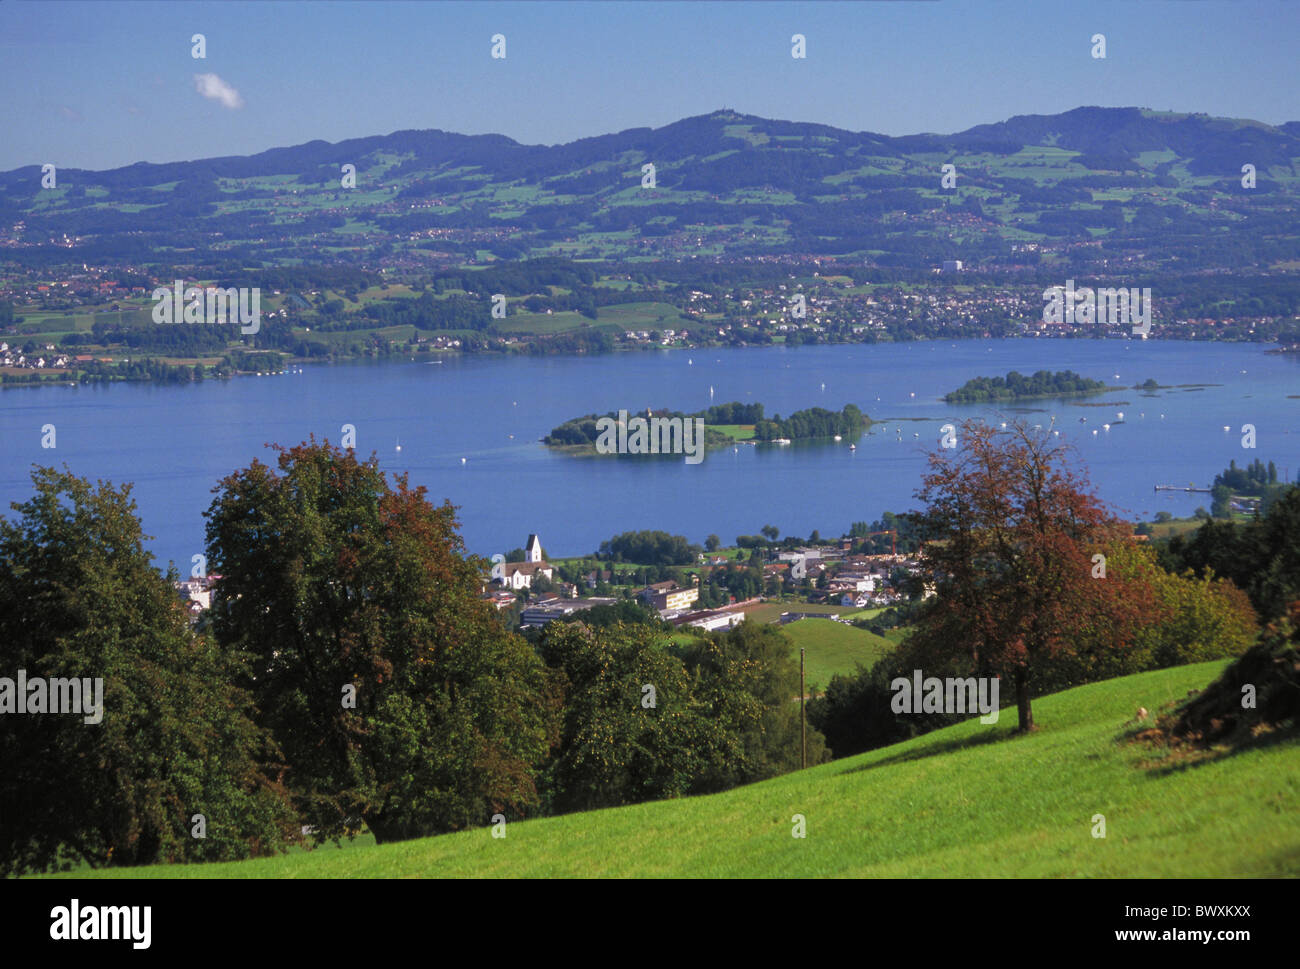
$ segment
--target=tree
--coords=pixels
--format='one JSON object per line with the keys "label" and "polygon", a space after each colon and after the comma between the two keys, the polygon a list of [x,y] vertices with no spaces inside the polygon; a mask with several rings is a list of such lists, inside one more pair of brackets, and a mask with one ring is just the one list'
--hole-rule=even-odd
{"label": "tree", "polygon": [[719,536],[715,534],[710,534],[707,538],[705,544],[705,550],[710,553],[716,552],[721,547],[721,540]]}
{"label": "tree", "polygon": [[1105,581],[1119,579],[1149,587],[1156,606],[1137,618],[1128,650],[1111,649],[1109,639],[1082,623],[1073,641],[1074,648],[1043,662],[1035,676],[1041,687],[1055,689],[1156,669],[1239,656],[1251,646],[1258,632],[1257,618],[1245,593],[1227,580],[1215,577],[1210,569],[1198,579],[1190,570],[1178,576],[1158,566],[1150,546],[1124,543],[1107,552]]}
{"label": "tree", "polygon": [[[0,736],[0,873],[52,870],[78,857],[93,867],[242,858],[274,852],[293,836],[294,823],[284,791],[276,781],[275,751],[252,721],[249,696],[234,686],[238,662],[205,637],[193,635],[172,583],[151,565],[128,486],[98,485],[48,467],[32,472],[35,494],[28,502],[14,505],[18,520],[0,519],[0,653],[7,678],[24,669],[28,681],[82,678],[82,714],[21,715],[7,710]],[[192,837],[194,814],[203,814],[206,838]]]}
{"label": "tree", "polygon": [[1066,465],[1067,449],[1020,420],[1003,434],[980,422],[964,421],[960,450],[941,449],[930,457],[930,469],[916,495],[926,509],[912,516],[925,543],[920,554],[924,568],[940,593],[932,608],[924,611],[913,636],[913,650],[940,666],[967,665],[980,675],[1005,675],[1014,681],[1020,731],[1032,731],[1031,682],[1036,664],[1075,649],[1075,638],[1084,628],[1107,649],[1125,649],[1132,644],[1133,630],[1154,606],[1149,587],[1116,574],[1098,578],[1095,556],[1124,541],[1130,527],[1107,513],[1087,488],[1086,480]]}
{"label": "tree", "polygon": [[943,714],[899,715],[891,710],[893,669],[888,661],[880,661],[868,670],[858,663],[854,674],[834,674],[823,695],[808,702],[807,713],[809,723],[822,732],[835,757],[840,758],[901,741],[926,731],[947,725],[958,718]]}
{"label": "tree", "polygon": [[656,566],[690,565],[696,562],[701,548],[690,543],[682,536],[674,536],[662,531],[638,531],[622,533],[601,544],[599,551],[600,556],[608,561],[639,563]]}
{"label": "tree", "polygon": [[1168,569],[1179,571],[1190,568],[1198,575],[1213,574],[1229,578],[1250,596],[1251,603],[1265,621],[1281,618],[1288,604],[1300,597],[1300,486],[1281,486],[1283,490],[1258,519],[1242,523],[1207,521],[1194,532],[1172,538],[1162,553],[1162,564]]}
{"label": "tree", "polygon": [[1212,501],[1210,513],[1214,518],[1231,518],[1232,489],[1222,484],[1215,484],[1211,489]]}
{"label": "tree", "polygon": [[780,534],[780,531],[776,526],[770,525],[764,525],[760,530],[761,534],[765,536],[769,541],[775,543]]}
{"label": "tree", "polygon": [[[697,785],[695,790],[712,791],[754,782],[801,767],[799,705],[790,701],[798,696],[800,677],[792,642],[779,627],[747,620],[730,630],[712,633],[708,640],[691,642],[678,650],[695,681],[694,696],[706,705],[706,719],[718,741],[706,775]],[[824,736],[811,726],[805,731],[809,766],[830,759]]]}
{"label": "tree", "polygon": [[718,732],[701,718],[700,705],[692,699],[690,682],[681,661],[658,647],[656,640],[663,635],[645,624],[617,625],[594,629],[581,622],[548,624],[538,648],[547,665],[556,671],[564,692],[563,722],[557,754],[545,771],[543,789],[550,809],[560,812],[578,811],[687,794],[702,771]]}
{"label": "tree", "polygon": [[579,622],[593,629],[621,624],[647,624],[657,628],[671,628],[660,619],[657,611],[648,608],[633,600],[622,600],[616,603],[599,605],[556,620],[556,622]]}
{"label": "tree", "polygon": [[[797,695],[799,676],[788,638],[778,629],[754,622],[673,648],[663,644],[663,633],[645,624],[615,625],[595,629],[581,621],[547,625],[538,648],[564,684],[564,725],[558,754],[546,771],[544,788],[549,806],[556,811],[580,810],[726,789],[798,768],[800,762],[798,705],[790,701]],[[810,763],[816,764],[828,758],[822,734],[811,728],[806,736]]]}
{"label": "tree", "polygon": [[[1040,659],[1034,667],[1034,681],[1040,691],[1051,691],[1170,666],[1240,656],[1248,650],[1257,632],[1255,616],[1244,594],[1227,580],[1168,573],[1155,564],[1150,546],[1127,542],[1111,546],[1106,553],[1106,582],[1118,579],[1150,585],[1156,605],[1137,618],[1130,649],[1116,649],[1108,629],[1082,622],[1070,648]],[[911,636],[869,670],[859,667],[854,675],[835,675],[824,695],[808,707],[809,720],[824,733],[837,758],[886,745],[957,722],[965,715],[948,711],[898,714],[891,712],[892,684],[897,677],[910,678],[913,670],[929,665],[934,658],[934,637]],[[940,606],[941,599],[931,599],[888,612],[863,625],[880,634]],[[919,627],[928,622],[917,618]]]}
{"label": "tree", "polygon": [[360,463],[353,453],[313,441],[289,449],[277,447],[279,473],[258,461],[222,480],[207,514],[208,560],[218,580],[212,627],[224,647],[248,659],[254,672],[247,684],[290,766],[287,780],[304,820],[317,827],[317,840],[353,833],[362,819],[380,843],[483,824],[496,812],[523,813],[538,805],[534,776],[556,738],[554,695],[538,658],[522,639],[506,631],[492,606],[477,596],[485,561],[465,557],[452,504],[434,506],[400,474],[391,487],[374,458]]}

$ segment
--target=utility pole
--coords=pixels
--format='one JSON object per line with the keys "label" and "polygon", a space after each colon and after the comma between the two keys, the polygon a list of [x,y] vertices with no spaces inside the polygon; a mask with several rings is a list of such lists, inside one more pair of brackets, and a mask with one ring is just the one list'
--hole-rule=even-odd
{"label": "utility pole", "polygon": [[801,662],[800,667],[801,675],[800,698],[801,730],[801,768],[806,768],[806,722],[804,714],[805,692],[804,682],[805,670],[805,648],[801,647],[800,651],[801,655]]}

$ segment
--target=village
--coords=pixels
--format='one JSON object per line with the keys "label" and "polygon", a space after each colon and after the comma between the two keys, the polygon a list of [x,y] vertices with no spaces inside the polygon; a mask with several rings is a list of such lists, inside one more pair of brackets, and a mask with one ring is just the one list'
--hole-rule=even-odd
{"label": "village", "polygon": [[[617,584],[614,564],[582,574],[576,582],[557,577],[558,567],[546,561],[537,534],[532,534],[525,545],[525,561],[501,563],[498,574],[484,583],[482,596],[502,611],[518,608],[520,629],[537,628],[598,606],[614,605],[621,600],[633,600],[677,629],[724,630],[739,624],[761,604],[766,620],[783,624],[807,617],[843,618],[827,613],[826,607],[854,610],[889,607],[906,599],[905,582],[920,568],[916,557],[894,553],[880,554],[853,553],[853,539],[774,552],[775,561],[762,563],[763,594],[740,600],[729,594],[725,605],[701,608],[701,583],[708,583],[711,571],[736,566],[736,560],[723,551],[700,553],[697,567],[682,570],[681,580]],[[772,603],[790,607],[773,614]],[[598,588],[608,594],[592,595]]]}
{"label": "village", "polygon": [[[682,581],[669,580],[637,584],[618,581],[629,573],[616,573],[618,562],[579,575],[579,581],[566,581],[558,572],[571,573],[573,569],[546,561],[539,537],[531,533],[524,547],[524,561],[497,563],[483,578],[480,594],[520,631],[542,628],[554,621],[570,618],[598,606],[612,606],[624,601],[634,602],[677,630],[709,632],[733,628],[748,617],[782,625],[811,617],[847,622],[851,611],[892,607],[909,598],[905,584],[920,567],[915,555],[855,553],[853,538],[773,552],[776,560],[762,563],[763,594],[739,600],[732,594],[722,606],[701,607],[701,582],[708,583],[711,571],[736,566],[733,549],[700,554],[697,567],[683,570]],[[196,622],[211,608],[216,574],[177,580],[176,589],[192,621]],[[923,589],[923,598],[934,594],[931,588]]]}

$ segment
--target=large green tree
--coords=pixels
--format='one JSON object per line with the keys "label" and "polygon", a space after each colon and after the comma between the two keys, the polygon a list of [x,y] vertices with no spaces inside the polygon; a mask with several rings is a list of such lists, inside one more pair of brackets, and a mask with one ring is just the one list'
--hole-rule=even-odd
{"label": "large green tree", "polygon": [[577,811],[690,794],[697,778],[704,773],[716,736],[702,716],[701,704],[692,696],[690,680],[680,660],[663,649],[664,634],[644,623],[620,624],[596,628],[579,622],[549,624],[538,648],[548,665],[557,671],[564,690],[562,741],[545,775],[549,807],[556,812]]}
{"label": "large green tree", "polygon": [[[560,674],[565,691],[563,741],[546,774],[550,806],[557,811],[583,810],[655,799],[717,791],[784,773],[800,767],[799,676],[788,638],[777,629],[752,622],[679,647],[670,647],[663,632],[648,624],[619,624],[596,628],[580,622],[549,624],[539,646],[544,659]],[[808,763],[814,764],[826,759],[824,739],[817,730],[808,730]]]}
{"label": "large green tree", "polygon": [[14,506],[18,520],[0,519],[0,676],[15,680],[22,669],[27,679],[84,678],[102,680],[102,718],[97,724],[73,713],[4,713],[0,735],[0,873],[55,869],[80,859],[93,867],[239,858],[271,852],[294,830],[286,799],[268,766],[275,754],[250,717],[249,697],[235,686],[236,660],[192,632],[172,583],[151,565],[128,485],[92,484],[67,472],[44,468],[33,471],[34,496]]}
{"label": "large green tree", "polygon": [[[700,789],[715,790],[754,782],[800,768],[802,762],[799,695],[800,674],[791,639],[778,627],[748,620],[733,628],[686,646],[680,653],[694,679],[694,693],[703,703],[717,736],[726,742],[712,762],[709,775],[700,782]],[[828,758],[824,736],[811,726],[806,731],[807,764],[814,765]]]}
{"label": "large green tree", "polygon": [[477,595],[486,563],[466,556],[451,503],[434,506],[400,474],[390,483],[373,458],[359,462],[353,453],[313,441],[291,448],[278,448],[278,471],[258,461],[222,480],[207,515],[209,568],[219,575],[212,627],[223,646],[248,659],[254,672],[248,684],[289,765],[287,780],[301,813],[321,839],[355,831],[363,820],[381,843],[487,823],[496,812],[518,817],[538,804],[534,775],[555,740],[556,713],[544,667],[526,642],[505,630],[493,607]]}

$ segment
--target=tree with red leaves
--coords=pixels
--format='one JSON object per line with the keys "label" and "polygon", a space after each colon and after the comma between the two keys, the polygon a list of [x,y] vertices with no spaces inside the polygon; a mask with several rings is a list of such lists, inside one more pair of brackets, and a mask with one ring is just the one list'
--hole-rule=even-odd
{"label": "tree with red leaves", "polygon": [[924,542],[921,554],[923,567],[936,592],[907,643],[911,654],[939,666],[1009,679],[1014,683],[1021,732],[1034,730],[1030,686],[1036,666],[1075,652],[1081,639],[1113,650],[1129,647],[1137,630],[1153,621],[1159,608],[1149,586],[1138,579],[1105,574],[1106,551],[1127,540],[1132,528],[1110,514],[1090,492],[1086,477],[1068,467],[1068,447],[1019,420],[1003,433],[980,422],[966,421],[959,430],[957,448],[936,451],[916,496],[926,510],[910,514]]}

